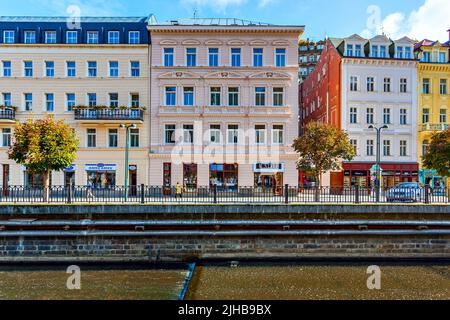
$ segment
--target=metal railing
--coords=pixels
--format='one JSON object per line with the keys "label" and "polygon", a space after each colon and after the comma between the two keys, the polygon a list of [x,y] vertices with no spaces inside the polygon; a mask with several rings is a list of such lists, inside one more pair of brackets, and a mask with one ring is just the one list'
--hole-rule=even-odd
{"label": "metal railing", "polygon": [[3,120],[15,120],[15,111],[14,109],[2,108],[4,109],[0,109],[0,119]]}
{"label": "metal railing", "polygon": [[399,189],[395,188],[380,190],[380,194],[377,198],[377,189],[357,187],[333,188],[329,187],[311,188],[302,188],[286,186],[277,192],[272,190],[252,187],[239,187],[234,190],[222,191],[216,187],[202,187],[192,191],[177,193],[176,187],[169,189],[158,186],[141,186],[129,186],[128,191],[128,197],[125,197],[125,187],[117,186],[102,189],[83,186],[51,186],[48,190],[48,200],[44,201],[44,187],[30,187],[18,186],[0,187],[0,203],[20,203],[27,204],[44,203],[77,204],[95,203],[104,204],[196,204],[319,204],[323,203],[336,204],[384,204],[400,202],[405,203],[444,204],[450,204],[450,189],[433,189],[429,187],[409,189]]}
{"label": "metal railing", "polygon": [[435,123],[426,123],[428,124],[423,124],[419,125],[419,132],[436,131],[444,131],[450,128],[450,124],[442,123],[437,124]]}
{"label": "metal railing", "polygon": [[140,109],[75,109],[75,120],[129,120],[144,121],[144,111]]}

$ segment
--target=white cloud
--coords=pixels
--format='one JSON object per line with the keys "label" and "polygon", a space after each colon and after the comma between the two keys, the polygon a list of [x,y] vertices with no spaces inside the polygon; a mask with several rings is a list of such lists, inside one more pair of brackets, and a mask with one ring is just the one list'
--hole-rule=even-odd
{"label": "white cloud", "polygon": [[106,1],[102,0],[31,0],[31,3],[37,6],[45,7],[50,13],[57,15],[64,16],[68,15],[67,10],[68,6],[74,5],[79,7],[81,11],[81,16],[116,16],[124,13],[124,8],[122,4],[117,0],[110,0]]}
{"label": "white cloud", "polygon": [[258,4],[258,7],[263,8],[264,8],[274,3],[277,0],[260,0]]}
{"label": "white cloud", "polygon": [[363,30],[361,36],[369,38],[377,34],[382,30],[391,38],[396,39],[406,36],[415,39],[421,40],[425,38],[433,40],[437,40],[444,42],[449,40],[446,32],[450,27],[450,23],[448,19],[450,16],[450,0],[426,0],[418,9],[406,14],[402,12],[397,12],[387,15],[383,20],[379,19],[378,26]]}
{"label": "white cloud", "polygon": [[217,12],[221,12],[222,13],[226,11],[228,7],[238,7],[244,4],[247,0],[181,0],[181,2],[184,6],[193,7],[194,9],[198,9],[202,7],[208,7],[213,10]]}

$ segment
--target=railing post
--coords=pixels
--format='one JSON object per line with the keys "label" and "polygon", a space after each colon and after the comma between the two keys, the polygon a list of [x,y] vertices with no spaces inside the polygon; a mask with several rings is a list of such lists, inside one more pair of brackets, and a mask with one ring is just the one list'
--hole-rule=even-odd
{"label": "railing post", "polygon": [[320,186],[316,186],[315,189],[314,202],[319,203],[320,203],[320,198],[321,188]]}
{"label": "railing post", "polygon": [[140,192],[141,194],[141,204],[145,204],[145,185],[143,184],[141,184]]}
{"label": "railing post", "polygon": [[213,185],[213,198],[214,204],[217,204],[217,185]]}
{"label": "railing post", "polygon": [[360,190],[359,185],[355,185],[355,204],[359,204],[360,202]]}
{"label": "railing post", "polygon": [[284,190],[285,198],[285,204],[289,204],[289,185],[287,184],[285,184],[285,192]]}
{"label": "railing post", "polygon": [[69,183],[67,187],[67,204],[72,204],[72,184],[70,180]]}
{"label": "railing post", "polygon": [[431,186],[427,185],[425,187],[425,204],[429,204],[430,202],[430,187]]}
{"label": "railing post", "polygon": [[378,179],[375,183],[376,189],[375,193],[376,197],[376,203],[379,204],[380,202],[380,196],[381,188],[381,184],[379,180]]}
{"label": "railing post", "polygon": [[448,203],[450,203],[450,185],[447,190],[448,195],[447,200]]}

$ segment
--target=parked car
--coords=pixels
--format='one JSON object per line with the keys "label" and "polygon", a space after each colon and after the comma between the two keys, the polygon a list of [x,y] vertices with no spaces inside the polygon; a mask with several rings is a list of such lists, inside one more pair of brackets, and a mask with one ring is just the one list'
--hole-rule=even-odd
{"label": "parked car", "polygon": [[425,190],[421,186],[419,183],[402,183],[386,191],[386,198],[387,202],[401,201],[405,201],[420,202],[424,200],[424,194]]}

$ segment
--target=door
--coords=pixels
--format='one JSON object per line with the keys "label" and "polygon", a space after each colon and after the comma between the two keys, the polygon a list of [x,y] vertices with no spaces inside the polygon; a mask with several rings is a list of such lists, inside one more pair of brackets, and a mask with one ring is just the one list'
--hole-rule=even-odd
{"label": "door", "polygon": [[163,194],[166,195],[171,195],[172,183],[171,184],[172,179],[171,172],[171,163],[164,163],[163,166]]}
{"label": "door", "polygon": [[9,194],[9,182],[10,168],[9,164],[5,164],[1,167],[3,167],[3,179],[2,184],[3,188],[2,192],[3,196],[8,196]]}
{"label": "door", "polygon": [[135,165],[131,165],[129,168],[129,195],[132,196],[137,196],[137,166]]}

